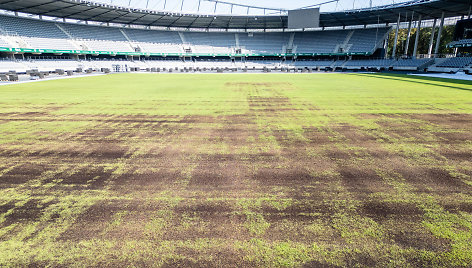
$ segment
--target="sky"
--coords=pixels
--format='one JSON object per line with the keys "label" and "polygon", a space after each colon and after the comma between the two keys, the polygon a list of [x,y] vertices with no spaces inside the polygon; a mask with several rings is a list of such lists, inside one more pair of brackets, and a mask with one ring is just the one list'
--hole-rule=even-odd
{"label": "sky", "polygon": [[[123,6],[130,6],[140,8],[146,8],[154,10],[175,12],[179,12],[213,14],[231,14],[231,5],[220,2],[216,4],[216,13],[215,10],[215,0],[94,0],[98,2]],[[268,8],[283,9],[285,10],[296,9],[313,5],[330,1],[331,0],[220,0],[225,2]],[[396,3],[405,2],[409,0],[339,0],[321,6],[321,12],[326,12],[347,10],[355,8],[365,8],[369,7],[372,1],[372,6],[378,6]],[[246,7],[233,6],[233,14],[246,15],[249,11]],[[264,14],[264,10],[260,9],[250,8],[249,14],[254,15]],[[266,14],[273,14],[278,13],[278,11],[265,10]]]}

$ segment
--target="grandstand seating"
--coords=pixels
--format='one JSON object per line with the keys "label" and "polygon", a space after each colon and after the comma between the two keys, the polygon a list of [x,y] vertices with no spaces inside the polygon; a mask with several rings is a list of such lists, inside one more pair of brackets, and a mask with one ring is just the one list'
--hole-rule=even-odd
{"label": "grandstand seating", "polygon": [[333,65],[335,61],[333,60],[298,60],[300,61],[296,61],[288,65],[290,66],[302,68],[306,67],[307,68],[319,68],[317,67],[324,68],[329,67]]}
{"label": "grandstand seating", "polygon": [[0,36],[0,47],[9,47],[11,46],[4,38]]}
{"label": "grandstand seating", "polygon": [[183,44],[178,32],[173,31],[158,31],[152,30],[130,29],[124,29],[124,31],[131,40],[136,42],[147,43],[173,44]]}
{"label": "grandstand seating", "polygon": [[198,53],[223,54],[228,54],[232,52],[232,48],[236,47],[235,35],[226,33],[207,33],[191,32],[183,33],[188,45],[192,46],[195,50],[191,52]]}
{"label": "grandstand seating", "polygon": [[393,62],[393,60],[389,59],[371,59],[369,60],[351,60],[346,62],[343,66],[349,69],[358,69],[363,67],[366,68],[370,68],[368,67],[375,68],[389,68]]}
{"label": "grandstand seating", "polygon": [[461,39],[463,40],[454,41],[448,44],[448,46],[463,46],[467,45],[468,46],[472,46],[472,39]]}
{"label": "grandstand seating", "polygon": [[[65,57],[60,59],[39,59],[13,60],[4,58],[0,60],[0,73],[5,73],[14,70],[21,73],[34,69],[41,71],[51,72],[57,69],[70,70],[74,70],[78,68],[86,69],[90,68],[99,70],[102,68],[114,69],[114,65],[119,65],[123,68],[129,68],[134,67],[142,70],[146,70],[150,68],[173,69],[194,68],[207,69],[224,68],[252,69],[261,70],[266,67],[271,68],[296,68],[300,69],[304,68],[315,69],[319,68],[323,69],[329,67],[335,69],[341,68],[350,70],[367,69],[374,68],[379,69],[383,68],[387,69],[392,68],[395,70],[419,70],[419,68],[428,68],[428,71],[437,72],[449,72],[460,69],[457,66],[464,66],[465,63],[472,63],[472,57],[463,58],[433,59],[401,59],[397,60],[389,59],[366,59],[346,60],[342,59],[334,60],[308,60],[310,59],[292,61],[274,58],[256,58],[244,60],[232,60],[229,58],[197,58],[185,61],[177,57],[147,58],[140,60],[115,59],[111,58],[107,59],[80,60],[66,59]],[[440,62],[438,64],[431,66],[436,60]],[[437,67],[439,66],[454,66],[456,67]]]}
{"label": "grandstand seating", "polygon": [[[5,15],[0,15],[0,47],[69,50],[81,50],[118,52],[136,52],[169,54],[190,52],[200,54],[230,54],[240,51],[244,54],[278,54],[285,53],[290,49],[297,54],[330,54],[343,52],[347,53],[372,54],[380,45],[391,28],[389,27],[317,31],[291,32],[264,32],[242,33],[195,31],[172,31],[114,27],[50,21]],[[48,60],[0,61],[0,72],[7,72],[12,69],[22,72],[31,69],[37,69],[43,71],[53,71],[57,69],[96,68],[112,68],[114,64],[143,69],[156,68],[184,68],[188,67],[203,68],[252,68],[261,69],[265,67],[312,68],[312,69],[330,67],[339,69],[390,68],[397,70],[416,70],[427,67],[433,71],[460,69],[472,64],[472,57],[449,58],[444,60],[426,59],[362,59],[348,60],[341,58],[336,60],[332,59],[316,60],[311,59],[287,61],[277,57],[265,57],[237,60],[202,57],[197,57],[192,60],[169,56],[158,60],[154,57],[139,61],[113,59],[88,61],[84,60]],[[471,43],[470,39],[456,42]]]}
{"label": "grandstand seating", "polygon": [[42,49],[51,49],[51,44],[55,44],[54,45],[53,49],[62,50],[74,50],[79,48],[75,46],[67,39],[53,38],[40,38],[24,37],[23,40],[33,48]]}
{"label": "grandstand seating", "polygon": [[68,33],[75,38],[79,39],[92,40],[122,41],[124,42],[128,41],[119,28],[111,27],[98,26],[94,26],[74,24],[70,23],[71,24],[61,24],[61,27]]}
{"label": "grandstand seating", "polygon": [[29,70],[30,69],[36,69],[40,71],[54,71],[57,69],[70,70],[74,70],[79,67],[84,67],[80,62],[71,60],[36,60],[32,61],[22,61],[23,65],[27,66]]}
{"label": "grandstand seating", "polygon": [[244,64],[243,62],[243,67],[249,68],[250,69],[252,68],[261,69],[265,67],[272,68],[281,66],[281,60],[257,60],[253,59],[251,60],[247,60]]}
{"label": "grandstand seating", "polygon": [[24,72],[28,69],[30,69],[29,67],[24,64],[23,64],[20,62],[8,60],[0,60],[0,73],[6,73],[12,70],[14,70],[18,72]]}
{"label": "grandstand seating", "polygon": [[470,64],[472,64],[472,57],[454,57],[446,60],[437,65],[436,66],[436,67],[449,68],[463,68]]}
{"label": "grandstand seating", "polygon": [[130,43],[121,41],[110,41],[104,42],[101,40],[88,40],[82,42],[87,46],[88,50],[97,51],[103,51],[122,52],[135,52],[135,50],[131,47]]}
{"label": "grandstand seating", "polygon": [[2,34],[15,34],[27,37],[38,38],[52,38],[67,39],[68,37],[61,29],[57,27],[54,23],[45,21],[30,19],[8,16],[0,16],[0,27]]}
{"label": "grandstand seating", "polygon": [[398,60],[393,62],[392,67],[397,70],[416,70],[421,67],[430,65],[430,64],[434,63],[434,59],[400,59]]}
{"label": "grandstand seating", "polygon": [[373,52],[380,41],[384,39],[384,35],[385,36],[389,30],[388,28],[375,28],[371,29],[354,30],[354,33],[350,39],[348,43],[350,47],[348,51],[353,53],[355,52],[359,53],[360,52]]}
{"label": "grandstand seating", "polygon": [[336,53],[336,47],[343,43],[350,31],[322,31],[318,32],[305,32],[295,33],[294,44],[296,48],[296,53]]}
{"label": "grandstand seating", "polygon": [[278,54],[286,52],[282,49],[287,46],[289,42],[290,35],[285,33],[255,33],[251,34],[243,33],[239,35],[239,40],[240,46],[243,48],[242,53],[263,54]]}
{"label": "grandstand seating", "polygon": [[[5,16],[0,16],[0,33],[8,36],[21,36],[26,44],[27,44],[33,48],[44,49],[49,48],[53,45],[55,49],[73,50],[78,49],[67,40],[68,36],[59,28],[54,23],[42,21]],[[33,22],[34,26],[31,26]]]}
{"label": "grandstand seating", "polygon": [[[253,33],[201,32],[185,32],[124,28],[49,21],[4,15],[0,15],[0,46],[7,47],[45,49],[103,51],[120,52],[175,53],[181,53],[188,49],[193,53],[212,54],[229,54],[240,48],[243,54],[279,54],[293,48],[293,53],[338,53],[341,47],[344,52],[373,53],[378,43],[383,39],[385,34],[390,28],[301,32],[257,32]],[[13,36],[19,38],[19,42],[9,42],[4,39]]]}
{"label": "grandstand seating", "polygon": [[198,60],[194,62],[193,63],[191,67],[208,68],[234,68],[235,66],[231,60],[227,59],[211,60],[207,59],[205,60]]}

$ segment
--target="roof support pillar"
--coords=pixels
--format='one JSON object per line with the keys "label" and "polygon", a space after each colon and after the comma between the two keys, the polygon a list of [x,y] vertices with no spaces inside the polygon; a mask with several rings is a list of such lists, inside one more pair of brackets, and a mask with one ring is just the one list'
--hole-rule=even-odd
{"label": "roof support pillar", "polygon": [[428,56],[431,56],[432,52],[433,45],[435,32],[436,24],[437,19],[434,19],[433,25],[431,30],[431,34],[429,47],[428,52]]}
{"label": "roof support pillar", "polygon": [[468,17],[469,20],[471,17],[472,6],[469,6]]}
{"label": "roof support pillar", "polygon": [[416,58],[418,46],[419,38],[421,29],[422,17],[420,13],[417,23],[417,29],[415,39],[413,54],[412,56],[415,58]]}
{"label": "roof support pillar", "polygon": [[385,53],[384,58],[387,59],[388,57],[388,52],[387,54],[388,50],[388,37],[385,41],[384,39],[384,48],[385,52],[384,55]]}
{"label": "roof support pillar", "polygon": [[410,41],[412,25],[412,19],[414,18],[411,18],[408,25],[408,30],[406,42],[404,53],[405,56],[409,55],[408,54],[409,45]]}
{"label": "roof support pillar", "polygon": [[400,16],[401,16],[399,13],[398,18],[396,28],[395,34],[394,41],[393,45],[392,58],[395,58],[396,54],[397,45],[398,39],[399,28],[400,20]]}
{"label": "roof support pillar", "polygon": [[434,53],[437,54],[438,54],[439,50],[440,42],[443,28],[444,24],[444,20],[445,14],[446,13],[442,12],[440,24],[438,31],[438,35],[437,37],[435,49]]}

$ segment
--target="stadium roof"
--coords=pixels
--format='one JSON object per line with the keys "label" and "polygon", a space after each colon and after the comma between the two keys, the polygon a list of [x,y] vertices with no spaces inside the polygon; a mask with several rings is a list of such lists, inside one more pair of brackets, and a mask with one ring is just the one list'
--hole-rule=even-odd
{"label": "stadium roof", "polygon": [[[94,21],[112,23],[167,27],[198,28],[247,29],[280,29],[287,28],[289,18],[285,15],[252,16],[236,15],[210,15],[175,13],[116,6],[89,1],[77,0],[0,0],[0,9],[31,14],[88,21]],[[472,0],[416,0],[414,1],[372,8],[333,12],[321,13],[320,20],[320,27],[328,27],[377,24],[396,23],[400,13],[404,21],[405,16],[416,18],[421,14],[424,19],[440,18],[443,11],[446,17],[455,17],[469,14]]]}

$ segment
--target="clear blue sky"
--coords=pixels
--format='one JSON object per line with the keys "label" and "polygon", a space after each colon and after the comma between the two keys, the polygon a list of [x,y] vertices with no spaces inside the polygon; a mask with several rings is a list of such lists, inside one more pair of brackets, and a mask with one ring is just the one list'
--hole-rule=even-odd
{"label": "clear blue sky", "polygon": [[[129,6],[130,2],[133,7],[145,8],[148,1],[148,8],[156,10],[164,10],[164,3],[165,5],[165,10],[169,11],[180,12],[182,8],[183,12],[197,13],[199,2],[200,1],[200,13],[213,14],[215,9],[215,3],[205,0],[120,0],[94,0],[97,2],[112,4],[123,6]],[[330,0],[244,0],[221,0],[224,2],[228,2],[269,8],[290,9],[295,9],[329,1]],[[369,7],[371,1],[373,6],[383,5],[408,1],[407,0],[339,0],[338,2],[327,4],[321,7],[322,12],[345,10],[356,8],[362,8]],[[230,14],[231,6],[221,3],[216,5],[216,14]],[[246,14],[248,9],[234,6],[233,9],[233,14]],[[249,9],[250,14],[263,14],[264,10]],[[274,11],[265,11],[268,13]]]}

